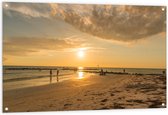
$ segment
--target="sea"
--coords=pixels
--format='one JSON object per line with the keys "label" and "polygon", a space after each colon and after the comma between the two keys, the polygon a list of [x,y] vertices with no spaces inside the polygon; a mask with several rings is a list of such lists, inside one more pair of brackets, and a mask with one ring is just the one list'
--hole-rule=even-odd
{"label": "sea", "polygon": [[[77,79],[81,79],[98,73],[101,70],[99,69],[103,69],[103,71],[110,72],[123,73],[123,71],[124,69],[126,73],[133,74],[161,74],[167,69],[163,69],[145,68],[115,68],[87,67],[71,67],[49,66],[3,66],[3,89],[4,91],[17,89],[22,88],[32,87],[37,86],[50,84],[57,83],[57,71],[59,71],[59,75],[58,73],[59,78],[59,82],[63,82],[67,80]],[[52,81],[50,81],[50,72],[52,69]]]}

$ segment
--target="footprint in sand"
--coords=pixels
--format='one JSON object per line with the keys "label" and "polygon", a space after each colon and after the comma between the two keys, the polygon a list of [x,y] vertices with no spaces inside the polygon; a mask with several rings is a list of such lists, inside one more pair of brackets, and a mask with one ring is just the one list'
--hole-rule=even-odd
{"label": "footprint in sand", "polygon": [[50,104],[49,107],[53,107],[53,104]]}
{"label": "footprint in sand", "polygon": [[112,94],[111,92],[111,96],[114,96],[113,92]]}
{"label": "footprint in sand", "polygon": [[117,99],[122,100],[120,99],[125,99],[125,97],[120,97]]}
{"label": "footprint in sand", "polygon": [[105,110],[110,108],[107,107],[104,107],[100,108],[100,110]]}
{"label": "footprint in sand", "polygon": [[64,104],[65,108],[67,106],[71,106],[73,104]]}
{"label": "footprint in sand", "polygon": [[100,101],[102,102],[107,102],[108,99],[104,99],[102,100]]}
{"label": "footprint in sand", "polygon": [[77,101],[81,101],[81,99],[77,99]]}
{"label": "footprint in sand", "polygon": [[102,105],[106,105],[103,103],[99,104]]}
{"label": "footprint in sand", "polygon": [[114,104],[112,108],[117,109],[124,109],[126,107],[122,107],[121,104],[115,103]]}
{"label": "footprint in sand", "polygon": [[135,100],[132,99],[128,100],[125,101],[129,102],[133,102],[140,103],[144,103],[143,100]]}

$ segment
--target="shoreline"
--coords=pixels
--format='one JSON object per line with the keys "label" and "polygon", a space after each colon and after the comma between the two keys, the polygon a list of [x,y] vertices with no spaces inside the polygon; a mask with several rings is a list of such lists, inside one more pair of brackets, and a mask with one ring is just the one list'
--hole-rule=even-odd
{"label": "shoreline", "polygon": [[[119,72],[107,71],[108,70],[104,71],[105,76],[107,74],[112,74],[127,75],[156,75],[154,76],[158,75],[159,76],[166,75],[166,73],[162,74],[164,73],[160,74],[162,73],[137,73],[123,72]],[[7,82],[18,81],[26,80],[35,79],[41,78],[50,77],[50,75],[47,75],[43,76],[37,76],[33,77],[35,76],[27,77],[20,78],[8,79],[3,79],[3,82]],[[97,74],[101,74],[101,71],[100,70],[94,71],[92,69],[86,70],[88,69],[81,69],[80,71],[80,69],[74,72],[76,73],[79,72],[92,73]],[[73,75],[74,73],[70,73],[66,74],[62,74],[58,76],[60,76]],[[25,70],[39,70],[41,71],[43,69],[36,68],[38,69],[34,69],[30,68]],[[20,69],[15,68],[13,69],[8,69],[11,70],[24,70],[23,68],[18,68]],[[56,75],[53,75],[54,78]],[[74,70],[69,70],[72,71]],[[49,68],[48,70],[50,70]]]}
{"label": "shoreline", "polygon": [[[3,82],[3,87],[4,91],[16,89],[20,89],[24,88],[33,87],[47,85],[51,84],[58,83],[74,79],[80,79],[81,76],[79,76],[79,73],[69,73],[71,74],[68,74],[64,75],[66,74],[59,75],[59,80],[57,83],[57,76],[55,75],[52,76],[52,80],[50,83],[50,76],[35,77],[32,79],[27,78],[29,77],[21,78],[21,80],[16,80],[19,78],[17,78],[13,80],[8,79],[11,81],[9,82]],[[84,74],[83,72],[82,76],[82,78],[85,77],[91,76],[96,74],[86,73]]]}
{"label": "shoreline", "polygon": [[[164,76],[142,75],[143,76],[138,75],[138,77],[134,75],[119,75],[115,75],[105,76],[101,76],[97,75],[81,79],[77,79],[67,80],[63,82],[57,83],[41,86],[21,89],[8,91],[3,91],[4,98],[3,99],[3,107],[8,107],[10,112],[43,111],[52,111],[75,110],[91,110],[114,109],[137,108],[166,108],[166,77]],[[161,106],[164,102],[165,106]],[[6,112],[8,111],[3,111]]]}

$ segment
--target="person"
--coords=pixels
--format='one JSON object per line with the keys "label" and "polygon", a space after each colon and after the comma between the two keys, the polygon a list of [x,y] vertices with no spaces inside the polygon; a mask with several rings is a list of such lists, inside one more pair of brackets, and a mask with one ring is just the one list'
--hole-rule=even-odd
{"label": "person", "polygon": [[59,74],[59,70],[57,68],[57,83],[59,80],[58,76]]}
{"label": "person", "polygon": [[125,73],[125,69],[123,69],[123,73]]}
{"label": "person", "polygon": [[162,71],[163,75],[166,75],[166,71]]}
{"label": "person", "polygon": [[50,70],[50,84],[52,81],[52,70]]}
{"label": "person", "polygon": [[100,74],[101,75],[103,75],[104,74],[103,69],[101,69]]}

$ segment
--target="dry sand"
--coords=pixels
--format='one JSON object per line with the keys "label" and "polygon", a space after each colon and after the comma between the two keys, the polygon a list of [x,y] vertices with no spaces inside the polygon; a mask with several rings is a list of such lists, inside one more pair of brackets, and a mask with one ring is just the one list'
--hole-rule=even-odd
{"label": "dry sand", "polygon": [[166,108],[166,76],[146,75],[118,75],[112,74],[105,76],[100,76],[96,75],[88,77],[82,79],[78,79],[68,80],[63,82],[51,84],[43,86],[33,87],[14,90],[8,91],[4,91],[3,102],[3,108],[7,107],[9,108],[8,112],[14,112],[47,111],[52,111],[75,110],[90,110],[113,109],[136,108]]}

